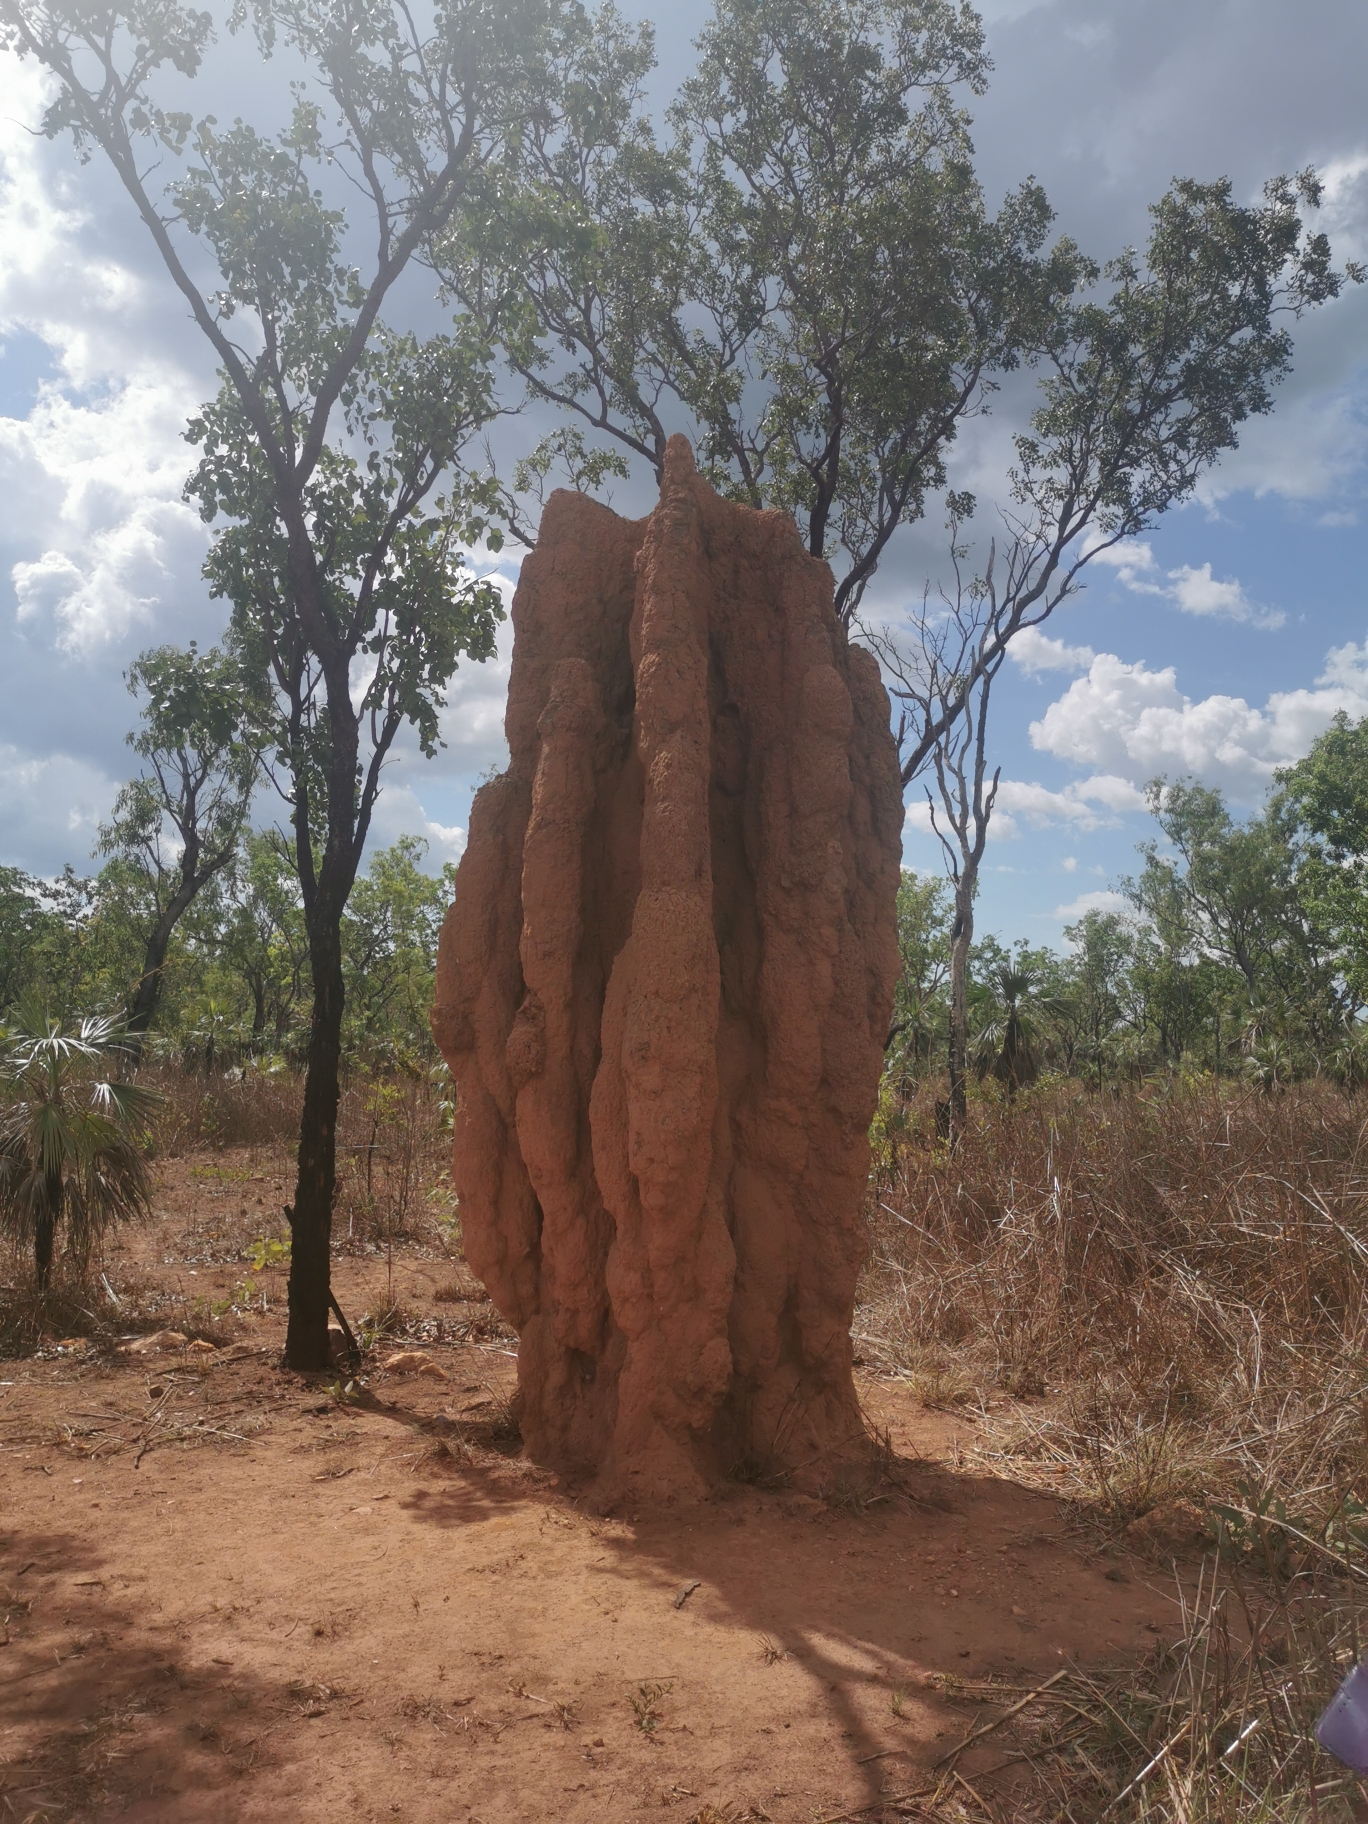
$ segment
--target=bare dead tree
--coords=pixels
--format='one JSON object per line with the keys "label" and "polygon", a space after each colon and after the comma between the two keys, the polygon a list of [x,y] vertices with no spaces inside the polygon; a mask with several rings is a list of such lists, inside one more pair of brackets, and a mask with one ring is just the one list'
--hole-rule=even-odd
{"label": "bare dead tree", "polygon": [[1003,515],[1008,536],[1001,552],[996,538],[990,543],[984,575],[966,581],[963,568],[969,548],[960,543],[961,527],[974,506],[970,497],[951,494],[948,499],[953,591],[928,589],[903,635],[861,620],[858,633],[879,655],[891,696],[899,708],[898,743],[903,785],[908,786],[930,763],[939,766],[938,752],[958,752],[965,736],[954,728],[983,686],[983,704],[1013,638],[1026,629],[1042,625],[1060,604],[1082,588],[1080,574],[1089,560],[1119,541],[1120,535],[1100,538],[1063,562],[1058,533],[1010,514]]}
{"label": "bare dead tree", "polygon": [[967,962],[974,931],[973,904],[989,825],[999,786],[1001,767],[996,768],[986,789],[986,725],[994,669],[981,673],[958,721],[940,738],[932,754],[942,809],[951,834],[939,826],[933,794],[926,788],[932,826],[942,845],[954,891],[950,968],[951,998],[948,1053],[947,1139],[954,1145],[967,1122],[966,1083],[968,1033]]}
{"label": "bare dead tree", "polygon": [[898,742],[902,752],[920,753],[919,767],[931,762],[938,792],[925,788],[932,828],[941,843],[954,896],[950,951],[950,1004],[947,1101],[938,1110],[938,1126],[953,1146],[965,1126],[968,1034],[967,963],[974,930],[973,906],[988,830],[1000,782],[1000,765],[988,780],[986,734],[992,684],[1006,656],[1006,640],[1001,635],[1001,603],[995,585],[996,549],[991,546],[984,575],[965,581],[966,548],[958,542],[958,503],[952,498],[950,557],[954,580],[954,593],[927,590],[915,622],[915,643],[909,651],[883,629],[866,627],[861,631],[876,651],[902,705]]}

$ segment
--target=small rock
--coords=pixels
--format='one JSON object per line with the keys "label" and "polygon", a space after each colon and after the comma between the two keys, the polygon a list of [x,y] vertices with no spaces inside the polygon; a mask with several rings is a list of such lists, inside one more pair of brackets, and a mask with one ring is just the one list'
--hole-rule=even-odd
{"label": "small rock", "polygon": [[1155,1553],[1200,1550],[1210,1542],[1205,1517],[1201,1510],[1187,1500],[1175,1500],[1159,1504],[1126,1526],[1124,1536],[1128,1544],[1137,1551]]}
{"label": "small rock", "polygon": [[397,1351],[382,1364],[387,1372],[398,1374],[416,1374],[445,1381],[449,1378],[445,1370],[435,1360],[419,1351]]}
{"label": "small rock", "polygon": [[122,1346],[122,1352],[134,1354],[146,1354],[168,1349],[186,1349],[188,1342],[187,1336],[176,1331],[164,1330],[139,1338]]}

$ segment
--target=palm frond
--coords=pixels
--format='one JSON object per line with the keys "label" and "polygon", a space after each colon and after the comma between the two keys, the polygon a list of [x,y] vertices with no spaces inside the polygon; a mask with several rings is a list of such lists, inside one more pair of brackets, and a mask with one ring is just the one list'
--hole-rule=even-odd
{"label": "palm frond", "polygon": [[[82,1266],[111,1224],[149,1214],[151,1184],[144,1150],[150,1124],[161,1098],[141,1085],[117,1082],[95,1070],[124,1043],[124,1027],[109,1015],[88,1016],[71,1032],[32,998],[15,1009],[0,1067],[0,1087],[7,1091],[7,1105],[0,1107],[0,1228],[17,1244],[36,1243],[45,1231],[48,1249],[56,1222],[64,1221],[67,1250]],[[42,1248],[36,1256],[40,1287],[47,1269]]]}
{"label": "palm frond", "polygon": [[102,1110],[107,1110],[120,1125],[128,1130],[145,1132],[166,1100],[160,1093],[144,1085],[99,1080],[91,1086],[92,1102]]}

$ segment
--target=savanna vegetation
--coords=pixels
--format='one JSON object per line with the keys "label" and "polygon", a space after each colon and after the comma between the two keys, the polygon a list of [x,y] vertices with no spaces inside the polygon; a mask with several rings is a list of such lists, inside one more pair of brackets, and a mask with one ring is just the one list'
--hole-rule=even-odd
{"label": "savanna vegetation", "polygon": [[[1099,262],[1054,231],[1048,199],[1028,180],[992,211],[975,177],[967,104],[988,79],[981,21],[945,0],[722,0],[664,125],[650,118],[651,29],[553,0],[409,9],[257,0],[226,19],[299,79],[288,120],[227,126],[178,106],[215,46],[212,16],[176,5],[0,0],[0,43],[44,66],[53,87],[43,130],[108,163],[213,356],[219,388],[191,423],[189,496],[212,531],[204,578],[227,612],[221,646],[152,649],[130,668],[137,769],[117,797],[91,867],[43,880],[0,866],[0,1228],[17,1250],[2,1328],[7,1348],[53,1352],[60,1332],[110,1338],[169,1316],[208,1343],[270,1310],[262,1276],[287,1264],[285,1361],[331,1375],[332,1264],[344,1250],[384,1257],[390,1281],[360,1327],[360,1352],[419,1331],[393,1290],[395,1247],[459,1254],[459,1217],[444,1182],[445,1081],[427,1029],[438,927],[453,884],[414,837],[373,845],[384,767],[404,733],[431,757],[456,665],[490,658],[503,607],[482,571],[507,536],[535,541],[534,501],[557,474],[582,490],[660,466],[668,433],[687,430],[711,481],[735,498],[792,513],[810,551],[833,561],[839,617],[853,633],[890,540],[945,497],[949,577],[899,638],[872,626],[897,715],[905,784],[934,764],[962,846],[950,880],[905,874],[898,903],[902,966],[872,1144],[870,1256],[855,1327],[866,1367],[931,1411],[975,1414],[979,1466],[1056,1495],[1090,1549],[1206,1563],[1177,1635],[1143,1663],[1070,1674],[1064,1711],[1025,1705],[1042,1818],[1307,1821],[1349,1815],[1350,1783],[1310,1743],[1310,1724],[1358,1649],[1368,1554],[1368,1211],[1361,1157],[1368,1110],[1368,725],[1338,720],[1247,819],[1190,779],[1151,785],[1155,829],[1115,907],[1081,917],[1060,952],[973,935],[974,889],[992,807],[983,743],[989,691],[1012,639],[1078,590],[1088,561],[1188,497],[1291,366],[1290,323],[1362,274],[1332,266],[1314,174],[1272,179],[1256,205],[1221,181],[1178,180],[1154,205],[1148,243]],[[275,1149],[241,1175],[282,1190],[232,1243],[251,1272],[216,1303],[113,1288],[99,1250],[116,1225],[146,1219],[159,1164]],[[975,547],[973,498],[944,492],[956,430],[1022,367],[1041,383],[1003,500],[1009,537]],[[555,422],[502,477],[481,440],[494,415],[529,405]],[[940,1784],[919,1799],[924,1817],[995,1816],[973,1786]],[[419,273],[441,290],[443,325],[418,335],[398,302]]]}

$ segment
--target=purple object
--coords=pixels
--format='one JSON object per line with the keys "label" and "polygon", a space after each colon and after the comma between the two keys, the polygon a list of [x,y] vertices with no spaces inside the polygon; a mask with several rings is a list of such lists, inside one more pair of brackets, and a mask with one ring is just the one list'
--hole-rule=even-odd
{"label": "purple object", "polygon": [[1368,1661],[1363,1661],[1350,1672],[1318,1722],[1315,1733],[1318,1743],[1359,1774],[1368,1773]]}

